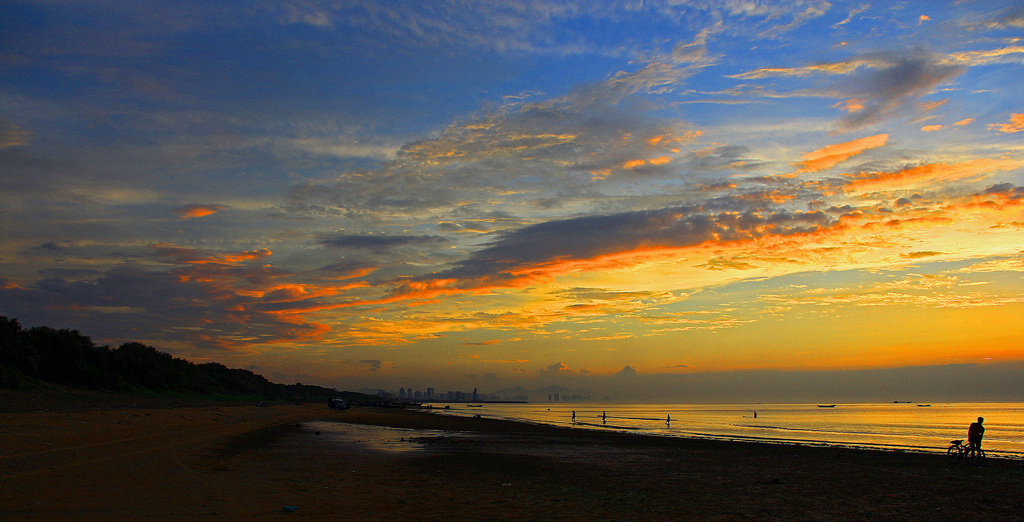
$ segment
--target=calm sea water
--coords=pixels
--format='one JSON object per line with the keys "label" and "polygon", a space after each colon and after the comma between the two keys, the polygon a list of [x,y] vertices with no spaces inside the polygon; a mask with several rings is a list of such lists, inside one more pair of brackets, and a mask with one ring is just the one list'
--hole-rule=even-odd
{"label": "calm sea water", "polygon": [[441,414],[486,417],[595,430],[610,430],[671,436],[842,446],[932,452],[944,452],[952,439],[965,439],[968,425],[979,416],[985,417],[984,447],[990,456],[1024,458],[1024,403],[955,403],[923,405],[911,404],[839,404],[831,408],[822,408],[817,405],[771,404],[696,405],[692,404],[632,404],[598,405],[591,403],[535,403],[531,404],[484,404],[477,408],[464,404],[451,404],[452,410],[433,410]]}

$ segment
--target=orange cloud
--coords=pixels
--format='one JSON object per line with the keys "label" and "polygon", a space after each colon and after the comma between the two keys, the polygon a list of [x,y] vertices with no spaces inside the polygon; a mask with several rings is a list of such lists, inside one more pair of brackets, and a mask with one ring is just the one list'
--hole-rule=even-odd
{"label": "orange cloud", "polygon": [[236,263],[255,260],[270,256],[273,253],[267,249],[256,249],[258,250],[246,251],[234,254],[225,254],[219,257],[213,259],[214,262],[221,261],[221,262]]}
{"label": "orange cloud", "polygon": [[982,193],[973,195],[970,198],[964,205],[968,207],[982,207],[996,210],[1000,210],[1024,205],[1024,188],[1019,187],[1015,187],[1009,184],[1001,184],[990,187]]}
{"label": "orange cloud", "polygon": [[676,135],[659,135],[650,137],[645,140],[648,147],[653,148],[659,146],[668,146],[672,144],[684,143],[692,141],[703,134],[703,132],[698,130],[691,131],[686,131]]}
{"label": "orange cloud", "polygon": [[175,212],[183,219],[190,219],[208,216],[226,208],[221,205],[206,205],[190,204],[176,209]]}
{"label": "orange cloud", "polygon": [[269,249],[262,249],[231,253],[222,252],[216,253],[195,249],[179,247],[166,243],[160,243],[149,246],[156,250],[157,255],[169,262],[176,264],[234,264],[264,258],[273,254]]}
{"label": "orange cloud", "polygon": [[640,159],[627,161],[623,164],[623,168],[628,169],[633,169],[649,165],[658,166],[666,164],[672,161],[671,157],[665,156],[660,157],[647,160]]}
{"label": "orange cloud", "polygon": [[337,295],[344,291],[369,286],[363,282],[345,285],[316,287],[311,285],[291,283],[275,285],[264,289],[259,289],[248,293],[238,292],[243,295],[251,295],[260,299],[262,303],[287,303]]}
{"label": "orange cloud", "polygon": [[827,169],[851,157],[861,154],[863,151],[885,145],[889,137],[889,134],[879,134],[844,143],[836,144],[802,155],[803,161],[797,164],[802,165],[797,173],[813,172]]}
{"label": "orange cloud", "polygon": [[942,252],[930,251],[915,251],[913,252],[899,254],[903,257],[909,259],[919,259],[937,256],[944,254]]}
{"label": "orange cloud", "polygon": [[774,191],[763,191],[734,196],[733,199],[745,201],[755,201],[753,202],[769,201],[776,204],[783,204],[796,198],[796,194],[783,192],[776,190]]}
{"label": "orange cloud", "polygon": [[[715,221],[723,224],[722,231],[745,230],[748,234],[731,234],[728,240],[718,237],[702,243],[680,246],[665,238],[653,238],[648,242],[617,245],[622,250],[593,253],[584,258],[561,256],[526,258],[521,263],[492,266],[493,271],[477,271],[456,277],[439,276],[432,280],[400,280],[391,282],[392,292],[380,299],[339,301],[307,299],[313,294],[328,295],[325,291],[308,285],[280,284],[265,287],[263,299],[252,304],[257,306],[271,302],[287,302],[281,310],[238,313],[238,320],[256,321],[263,313],[281,321],[294,320],[298,335],[313,337],[322,333],[315,324],[302,322],[303,315],[321,311],[403,302],[403,307],[438,303],[429,299],[453,295],[478,295],[535,285],[542,281],[550,282],[560,276],[578,277],[582,272],[603,273],[633,267],[648,266],[651,262],[679,264],[683,260],[692,260],[691,267],[721,278],[716,273],[747,269],[780,270],[779,265],[837,261],[839,256],[866,255],[875,260],[894,255],[903,262],[939,257],[946,249],[941,245],[924,245],[903,253],[892,253],[900,238],[948,224],[956,219],[953,209],[944,207],[941,215],[934,209],[895,212],[879,208],[865,208],[840,219],[807,228],[805,233],[793,233],[792,227],[779,229],[767,215],[760,226],[743,225],[744,221],[756,216],[725,212],[712,217]],[[536,329],[553,322],[574,321],[584,317],[614,315],[634,305],[628,302],[618,304],[581,298],[574,295],[567,306],[538,308],[513,314],[426,313],[414,320],[382,317],[348,325],[326,340],[333,345],[395,345],[412,342],[417,336],[435,338],[443,332],[469,329],[485,323],[490,327]],[[1006,193],[1012,196],[1021,192],[1012,187],[999,186],[985,191],[990,198]],[[931,166],[935,172],[952,166]],[[798,213],[788,217],[793,221],[800,217]],[[379,309],[387,315],[388,307]],[[277,331],[287,330],[278,324]]]}
{"label": "orange cloud", "polygon": [[[583,245],[582,249],[567,248],[563,241],[554,242],[531,254],[529,247],[515,248],[516,254],[507,255],[505,246],[490,247],[495,253],[480,256],[474,263],[437,275],[432,279],[408,281],[396,287],[391,293],[392,299],[411,300],[461,294],[484,294],[535,285],[547,284],[564,275],[610,271],[686,257],[690,254],[702,256],[711,248],[735,248],[778,237],[812,236],[827,224],[828,218],[821,212],[797,212],[780,213],[764,212],[724,212],[710,216],[687,216],[682,213],[661,212],[642,216],[630,214],[619,217],[625,225],[609,222],[608,238],[599,245]],[[778,198],[788,202],[790,195],[765,193],[756,195],[760,199]],[[551,227],[541,227],[524,235],[535,233],[552,234]],[[637,239],[636,234],[650,234],[646,239]],[[560,224],[570,229],[571,222]],[[679,233],[666,232],[674,227]],[[574,316],[583,309],[573,309]]]}
{"label": "orange cloud", "polygon": [[869,172],[845,175],[849,180],[845,186],[846,192],[857,192],[865,190],[885,190],[916,187],[925,183],[936,182],[947,182],[981,175],[989,172],[1001,170],[1012,170],[1024,166],[1023,161],[979,159],[970,161],[950,164],[946,163],[927,164],[909,168],[894,172]]}
{"label": "orange cloud", "polygon": [[867,59],[856,59],[847,61],[817,64],[808,66],[788,68],[763,68],[728,76],[729,78],[744,79],[760,79],[774,77],[804,77],[818,74],[839,75],[848,74],[862,67],[873,68],[879,68],[886,65],[886,61]]}
{"label": "orange cloud", "polygon": [[865,100],[856,98],[851,98],[843,101],[832,106],[849,113],[859,112],[865,108],[863,104]]}
{"label": "orange cloud", "polygon": [[949,101],[947,97],[947,99],[943,99],[938,101],[931,102],[921,103],[921,109],[925,111],[929,111],[944,105]]}
{"label": "orange cloud", "polygon": [[967,118],[962,120],[958,121],[953,124],[955,126],[965,126],[970,124],[974,122],[976,120],[973,118]]}
{"label": "orange cloud", "polygon": [[[428,306],[445,296],[483,295],[552,282],[560,277],[590,277],[583,273],[602,274],[640,267],[673,266],[672,270],[708,273],[710,278],[729,278],[728,272],[746,269],[775,273],[789,265],[821,262],[841,264],[840,257],[865,256],[876,262],[894,257],[900,262],[928,259],[949,251],[944,244],[920,244],[907,252],[893,253],[904,237],[912,237],[957,220],[956,209],[947,206],[916,209],[910,206],[895,211],[875,206],[852,210],[840,218],[837,210],[825,212],[755,213],[723,212],[692,221],[692,225],[713,225],[707,234],[695,235],[692,242],[681,241],[676,233],[661,233],[675,221],[687,222],[685,214],[651,213],[642,222],[657,228],[636,227],[650,235],[643,241],[614,241],[635,235],[609,232],[609,239],[601,248],[566,249],[559,234],[551,249],[525,256],[518,247],[481,257],[473,269],[440,271],[430,279],[399,278],[376,288],[386,293],[368,298],[325,298],[342,292],[343,287],[327,288],[310,283],[300,284],[273,282],[254,284],[243,273],[253,268],[214,266],[233,281],[217,280],[206,285],[227,295],[255,297],[236,309],[239,321],[256,322],[262,314],[279,322],[294,321],[298,334],[310,337],[321,334],[315,324],[303,322],[302,316],[316,312],[378,306],[382,313],[363,323],[350,323],[327,340],[334,345],[395,345],[414,341],[415,336],[438,336],[439,332],[461,330],[485,323],[492,327],[529,329],[560,321],[574,321],[586,316],[610,316],[634,306],[633,302],[614,303],[573,295],[568,305],[552,308],[549,303],[514,314],[425,313],[416,321],[389,319],[390,303],[400,303],[404,306]],[[957,179],[999,169],[1019,168],[1023,162],[983,161],[925,165],[890,173],[867,173],[848,177],[850,187],[880,186]],[[1008,201],[1022,193],[1014,187],[999,185],[984,192],[988,200]],[[256,251],[233,254],[198,252],[191,256],[206,259],[231,259],[261,252]],[[762,199],[789,200],[787,194],[766,192],[752,195]],[[540,227],[525,245],[535,245],[551,227]],[[237,289],[248,283],[252,293]],[[181,270],[199,269],[193,263]],[[174,253],[184,257],[188,248]],[[287,329],[277,324],[276,331]],[[625,215],[636,220],[639,215]]]}
{"label": "orange cloud", "polygon": [[15,282],[11,281],[0,280],[0,288],[8,290],[13,289],[22,289],[23,287]]}
{"label": "orange cloud", "polygon": [[[277,335],[271,335],[257,341],[251,340],[247,344],[272,344],[277,343],[316,340],[331,329],[328,325],[306,321],[299,318],[278,315],[268,311],[266,315],[271,316],[279,323],[272,333]],[[239,319],[243,322],[248,322],[259,317],[240,316]],[[236,349],[237,346],[229,344],[228,349]]]}
{"label": "orange cloud", "polygon": [[[350,289],[366,286],[363,281],[350,281],[337,284],[336,279],[328,279],[326,283],[301,283],[287,282],[294,274],[259,261],[273,254],[267,248],[236,252],[212,251],[180,247],[162,242],[151,246],[157,259],[175,266],[168,274],[174,284],[186,286],[189,292],[199,292],[206,298],[184,300],[178,305],[195,308],[194,321],[203,324],[204,328],[239,332],[231,341],[206,338],[199,333],[191,338],[199,344],[234,350],[257,344],[267,344],[317,339],[329,330],[328,326],[309,321],[301,314],[331,307],[327,300]],[[202,309],[198,308],[199,301],[204,303]]]}
{"label": "orange cloud", "polygon": [[941,130],[943,127],[943,125],[928,125],[923,127],[922,126],[921,131],[926,132],[932,132]]}
{"label": "orange cloud", "polygon": [[1024,113],[1013,113],[1010,117],[1010,121],[1002,124],[990,124],[988,128],[998,130],[999,132],[1008,133],[1015,133],[1024,131]]}
{"label": "orange cloud", "polygon": [[1024,53],[1024,46],[1009,46],[1001,48],[953,53],[947,56],[944,62],[952,64],[960,64],[983,65],[994,63],[1007,55],[1011,55]]}
{"label": "orange cloud", "polygon": [[734,189],[738,187],[738,184],[731,182],[723,182],[710,185],[704,185],[700,188],[704,191],[709,192],[715,191]]}

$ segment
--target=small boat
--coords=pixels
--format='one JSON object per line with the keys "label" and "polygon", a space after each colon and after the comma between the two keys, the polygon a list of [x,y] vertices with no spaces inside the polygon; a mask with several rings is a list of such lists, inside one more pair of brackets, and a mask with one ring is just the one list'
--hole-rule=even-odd
{"label": "small boat", "polygon": [[929,407],[932,405],[928,404],[919,404],[916,406],[921,407]]}
{"label": "small boat", "polygon": [[836,406],[835,404],[827,405],[819,405],[821,404],[817,405],[820,408],[835,408]]}
{"label": "small boat", "polygon": [[484,407],[483,406],[482,404],[476,405],[470,404],[466,406],[472,408]]}

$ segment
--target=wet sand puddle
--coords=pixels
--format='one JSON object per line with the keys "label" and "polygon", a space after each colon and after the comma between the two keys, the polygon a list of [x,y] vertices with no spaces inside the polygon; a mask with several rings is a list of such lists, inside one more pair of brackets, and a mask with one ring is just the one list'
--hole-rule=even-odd
{"label": "wet sand puddle", "polygon": [[291,441],[298,450],[310,443],[310,435],[314,436],[318,446],[327,446],[340,451],[371,452],[396,456],[410,456],[414,454],[453,454],[465,452],[526,455],[539,457],[572,458],[578,461],[599,460],[614,454],[621,454],[624,449],[597,445],[589,445],[582,448],[570,437],[423,429],[396,428],[327,421],[311,421],[302,423],[300,432],[292,432]]}
{"label": "wet sand puddle", "polygon": [[342,449],[346,448],[385,453],[404,453],[430,451],[437,446],[436,441],[444,439],[455,439],[471,437],[472,433],[385,427],[324,421],[310,421],[301,424],[301,433],[296,433],[292,436],[308,442],[308,435],[312,433],[323,443]]}

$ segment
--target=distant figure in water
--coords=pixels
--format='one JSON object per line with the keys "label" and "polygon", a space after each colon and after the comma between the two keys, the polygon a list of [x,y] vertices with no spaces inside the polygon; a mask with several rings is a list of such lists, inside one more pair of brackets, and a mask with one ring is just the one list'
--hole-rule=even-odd
{"label": "distant figure in water", "polygon": [[575,422],[576,420],[576,412],[574,411],[572,411],[572,422]]}
{"label": "distant figure in water", "polygon": [[605,423],[606,423],[606,413],[604,410],[602,413],[602,422]]}
{"label": "distant figure in water", "polygon": [[756,418],[757,418],[757,413],[755,410],[753,413],[753,417]]}
{"label": "distant figure in water", "polygon": [[671,418],[669,413],[666,418],[666,425],[670,425],[671,421]]}
{"label": "distant figure in water", "polygon": [[984,419],[983,417],[978,417],[977,421],[971,424],[968,431],[968,442],[969,452],[976,452],[976,450],[980,450],[982,445],[982,441],[985,429],[983,425]]}

